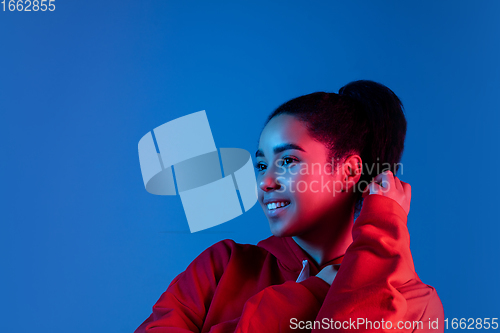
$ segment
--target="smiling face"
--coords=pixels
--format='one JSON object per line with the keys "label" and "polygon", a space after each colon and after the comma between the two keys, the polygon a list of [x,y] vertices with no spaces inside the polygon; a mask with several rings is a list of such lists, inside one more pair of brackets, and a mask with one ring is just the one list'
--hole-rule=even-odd
{"label": "smiling face", "polygon": [[329,152],[324,144],[313,139],[304,123],[293,116],[286,114],[281,114],[271,119],[262,131],[259,142],[259,148],[256,154],[257,159],[256,163],[259,201],[269,221],[271,232],[276,236],[300,236],[308,233],[319,234],[324,230],[331,228],[335,220],[335,216],[341,206],[345,204],[345,194],[340,192],[342,176],[340,170],[332,173],[332,169],[328,167],[327,162]]}

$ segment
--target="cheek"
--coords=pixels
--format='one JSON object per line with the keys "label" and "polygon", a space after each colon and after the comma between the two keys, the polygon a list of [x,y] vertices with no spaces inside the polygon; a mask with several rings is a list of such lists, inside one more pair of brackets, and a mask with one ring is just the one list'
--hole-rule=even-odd
{"label": "cheek", "polygon": [[300,209],[313,210],[320,210],[327,209],[335,200],[335,195],[339,190],[338,183],[331,177],[320,175],[297,175],[294,179],[293,189],[300,205],[301,206],[305,206]]}
{"label": "cheek", "polygon": [[289,173],[282,176],[279,180],[283,186],[282,191],[285,191],[294,197],[295,197],[295,200],[315,206],[322,205],[327,201],[328,202],[332,200],[336,193],[340,192],[341,184],[332,176],[320,174],[300,174],[298,171],[296,175]]}
{"label": "cheek", "polygon": [[329,193],[331,195],[332,186],[332,182],[329,178],[322,175],[299,175],[301,174],[292,177],[294,182],[293,185],[293,190],[303,194],[305,194],[309,197],[318,197]]}

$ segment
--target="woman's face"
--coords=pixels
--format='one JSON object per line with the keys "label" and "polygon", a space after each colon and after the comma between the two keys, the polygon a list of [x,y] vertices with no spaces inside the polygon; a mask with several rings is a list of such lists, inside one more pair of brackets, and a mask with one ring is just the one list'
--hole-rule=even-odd
{"label": "woman's face", "polygon": [[259,202],[269,221],[271,232],[276,236],[297,236],[331,226],[335,212],[342,204],[341,181],[341,172],[332,174],[331,161],[327,162],[328,150],[324,144],[314,140],[310,135],[305,124],[293,116],[286,114],[282,114],[271,119],[262,132],[259,141],[259,147],[256,154],[256,161]]}

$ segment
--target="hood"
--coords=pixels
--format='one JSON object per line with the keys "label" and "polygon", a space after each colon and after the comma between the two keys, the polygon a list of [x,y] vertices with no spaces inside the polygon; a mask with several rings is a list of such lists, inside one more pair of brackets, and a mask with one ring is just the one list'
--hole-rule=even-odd
{"label": "hood", "polygon": [[293,239],[292,237],[280,237],[272,236],[259,242],[257,246],[264,249],[276,257],[278,262],[283,269],[298,274],[300,273],[303,267],[303,261],[306,260],[310,263],[310,274],[315,275],[325,266],[332,264],[337,264],[341,263],[343,256],[332,260],[319,267],[309,254],[302,249]]}

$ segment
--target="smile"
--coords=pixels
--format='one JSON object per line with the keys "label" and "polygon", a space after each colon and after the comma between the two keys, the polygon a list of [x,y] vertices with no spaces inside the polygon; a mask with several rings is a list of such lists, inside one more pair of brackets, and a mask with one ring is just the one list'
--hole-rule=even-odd
{"label": "smile", "polygon": [[291,203],[288,201],[281,201],[283,202],[278,202],[268,203],[267,206],[268,210],[274,210],[279,208],[283,208],[289,205]]}

